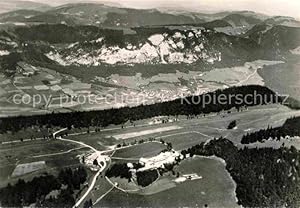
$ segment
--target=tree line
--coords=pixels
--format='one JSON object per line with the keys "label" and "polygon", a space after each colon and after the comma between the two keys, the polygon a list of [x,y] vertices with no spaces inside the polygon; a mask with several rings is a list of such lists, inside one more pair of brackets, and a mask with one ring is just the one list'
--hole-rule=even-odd
{"label": "tree line", "polygon": [[[17,183],[13,185],[9,184],[7,187],[0,189],[0,197],[1,207],[22,207],[27,206],[34,204],[38,207],[71,207],[75,204],[75,200],[74,196],[75,190],[80,190],[82,184],[86,181],[87,177],[87,173],[84,167],[79,167],[73,170],[70,168],[64,169],[60,171],[57,177],[50,175],[46,174],[42,176],[38,177],[34,177],[31,181],[26,182],[22,179],[19,179]],[[59,190],[59,194],[55,197],[45,197],[51,192],[55,190]]]}
{"label": "tree line", "polygon": [[[64,128],[68,127],[69,128],[74,127],[76,128],[93,126],[98,127],[105,127],[111,124],[119,125],[129,121],[133,121],[160,116],[195,115],[205,114],[215,112],[225,111],[234,108],[238,109],[244,106],[249,106],[262,105],[281,101],[274,92],[263,86],[252,85],[250,86],[233,87],[222,90],[219,90],[201,95],[197,96],[190,96],[185,98],[181,98],[171,101],[149,105],[142,105],[135,107],[125,107],[117,109],[112,109],[95,111],[60,113],[52,113],[44,115],[21,116],[1,118],[0,121],[0,133],[5,133],[9,131],[16,132],[22,129],[36,127],[45,128],[43,127],[51,128],[55,127]],[[223,101],[211,100],[211,102],[207,103],[207,98],[217,98],[222,96]],[[259,100],[247,95],[249,95],[260,95],[264,97],[264,100]],[[240,99],[235,96],[240,94]],[[229,101],[231,102],[223,102],[225,100]]]}
{"label": "tree line", "polygon": [[248,144],[258,142],[264,142],[262,141],[267,140],[270,138],[280,140],[281,137],[292,136],[290,137],[296,136],[300,136],[300,117],[292,117],[294,118],[287,119],[285,123],[280,127],[272,128],[274,127],[268,127],[267,129],[263,129],[252,133],[248,133],[242,137],[241,143],[244,144]]}

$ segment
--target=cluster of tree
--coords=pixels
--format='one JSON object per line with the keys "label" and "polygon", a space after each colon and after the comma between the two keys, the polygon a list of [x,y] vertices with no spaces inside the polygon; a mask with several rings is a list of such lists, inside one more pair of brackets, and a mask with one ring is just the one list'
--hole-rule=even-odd
{"label": "cluster of tree", "polygon": [[83,208],[92,208],[93,206],[92,200],[90,199],[86,201],[85,202],[83,206]]}
{"label": "cluster of tree", "polygon": [[44,25],[40,25],[29,27],[23,27],[15,28],[14,32],[18,39],[23,42],[34,41],[42,41],[47,42],[52,44],[63,43],[83,42],[87,42],[90,40],[95,40],[101,37],[105,37],[106,44],[110,44],[108,45],[122,43],[123,37],[123,31],[121,30],[102,29],[102,28],[91,26],[71,26],[59,24],[54,24],[50,25],[46,24]]}
{"label": "cluster of tree", "polygon": [[207,156],[214,155],[221,157],[225,160],[227,159],[231,159],[232,156],[235,156],[238,150],[233,144],[232,142],[222,137],[221,138],[212,140],[208,143],[206,144],[203,142],[199,144],[189,148],[185,150],[182,150],[181,153],[184,157],[185,159],[188,154],[191,158],[195,155],[203,155]]}
{"label": "cluster of tree", "polygon": [[164,149],[160,152],[163,153],[167,152],[172,151],[173,147],[171,142],[166,142],[162,140],[161,139],[161,143],[167,146],[166,149]]}
{"label": "cluster of tree", "polygon": [[210,156],[215,155],[218,157],[223,158],[226,162],[226,168],[229,172],[237,185],[236,192],[239,204],[245,207],[300,207],[300,187],[299,183],[300,177],[300,153],[293,147],[288,149],[283,147],[279,149],[267,148],[255,149],[257,148],[247,149],[249,148],[239,149],[230,141],[223,138],[211,140],[208,144],[202,143],[186,150],[182,151],[183,154],[200,155]]}
{"label": "cluster of tree", "polygon": [[289,97],[283,104],[292,109],[299,110],[300,108],[300,101],[291,97]]}
{"label": "cluster of tree", "polygon": [[[125,147],[131,145],[143,144],[143,143],[147,142],[147,140],[141,139],[140,140],[136,141],[138,140],[135,140],[129,143],[126,143],[124,140],[122,144],[118,143],[120,144],[117,144],[117,148]],[[148,141],[149,142],[155,141],[155,138],[149,138]]]}
{"label": "cluster of tree", "polygon": [[227,128],[227,129],[231,129],[235,128],[237,124],[235,119],[234,121],[230,122]]}
{"label": "cluster of tree", "polygon": [[139,185],[143,187],[145,187],[153,183],[159,176],[158,172],[155,168],[154,170],[149,170],[138,172],[136,172],[138,186]]}
{"label": "cluster of tree", "polygon": [[31,204],[39,202],[44,197],[50,192],[53,190],[57,190],[60,189],[61,185],[58,180],[54,176],[50,175],[44,175],[46,176],[37,177],[33,178],[33,180],[29,182],[25,182],[25,181],[21,179],[14,185],[12,185],[8,184],[8,186],[0,190],[0,197],[1,205],[4,207],[17,207],[28,206]]}
{"label": "cluster of tree", "polygon": [[111,177],[117,177],[129,179],[127,180],[130,181],[132,177],[132,174],[129,167],[128,168],[127,163],[116,163],[110,167],[106,172],[106,176],[110,178]]}
{"label": "cluster of tree", "polygon": [[75,202],[76,202],[74,196],[73,198],[74,190],[71,189],[73,188],[66,187],[68,188],[60,190],[60,194],[56,197],[50,197],[50,198],[43,201],[43,203],[41,203],[37,204],[37,207],[55,207],[70,208],[74,206]]}
{"label": "cluster of tree", "polygon": [[[6,207],[19,207],[28,206],[34,204],[39,207],[72,207],[75,202],[74,196],[73,198],[74,190],[80,189],[80,185],[86,181],[87,173],[83,167],[80,167],[75,170],[67,169],[61,170],[58,177],[53,176],[48,174],[38,177],[34,177],[32,181],[26,182],[21,179],[14,185],[8,184],[8,186],[0,190],[0,196],[1,206]],[[46,199],[46,197],[52,190],[60,190],[60,194],[56,198],[51,197]],[[66,188],[62,188],[62,185],[67,185]]]}
{"label": "cluster of tree", "polygon": [[167,173],[171,172],[173,175],[174,176],[179,177],[180,173],[179,175],[179,172],[176,172],[174,168],[177,165],[181,162],[181,159],[178,157],[174,163],[168,163],[164,164],[164,167],[161,167],[157,169],[160,175],[162,176],[166,173]]}
{"label": "cluster of tree", "polygon": [[58,176],[59,181],[63,184],[66,185],[68,185],[68,187],[72,187],[77,190],[80,189],[80,185],[84,183],[86,181],[87,177],[87,173],[84,167],[81,166],[73,170],[70,168],[68,168],[61,170]]}
{"label": "cluster of tree", "polygon": [[280,140],[281,137],[292,136],[300,136],[300,117],[296,117],[288,119],[287,119],[283,126],[274,128],[270,127],[266,129],[260,130],[256,132],[250,133],[248,133],[242,137],[241,143],[244,144],[248,144],[257,142],[261,142],[270,138]]}
{"label": "cluster of tree", "polygon": [[21,56],[17,53],[11,53],[11,54],[4,56],[0,56],[0,72],[7,76],[8,77],[10,77],[16,73],[16,70],[17,62],[21,61]]}
{"label": "cluster of tree", "polygon": [[[97,111],[61,113],[55,113],[43,115],[22,116],[1,118],[0,121],[0,133],[11,131],[15,132],[25,128],[34,127],[41,127],[45,126],[52,127],[58,127],[62,128],[74,126],[74,128],[95,126],[96,127],[102,126],[103,127],[113,124],[118,125],[122,124],[128,121],[132,121],[155,117],[156,116],[198,115],[214,112],[225,111],[235,107],[235,108],[239,108],[243,106],[249,106],[260,105],[277,102],[280,100],[274,92],[267,88],[262,86],[251,85],[251,86],[234,87],[197,96],[192,96],[171,101],[149,105],[143,105],[135,107],[126,107],[122,108]],[[257,99],[256,96],[262,96],[264,99]],[[222,97],[222,101],[217,99],[212,99]],[[207,101],[211,98],[210,102]]]}

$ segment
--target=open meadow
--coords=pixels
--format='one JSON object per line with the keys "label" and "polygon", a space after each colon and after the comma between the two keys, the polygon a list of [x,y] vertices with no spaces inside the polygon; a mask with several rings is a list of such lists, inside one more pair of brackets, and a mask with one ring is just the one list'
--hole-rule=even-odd
{"label": "open meadow", "polygon": [[[33,141],[20,143],[0,145],[0,162],[1,166],[0,177],[1,181],[0,186],[2,187],[8,183],[12,183],[16,182],[19,178],[28,179],[46,172],[51,173],[57,173],[58,170],[64,167],[68,167],[75,166],[80,164],[77,155],[81,154],[87,151],[87,149],[79,146],[72,143],[63,143],[62,141],[54,140],[46,140],[42,141]],[[34,168],[36,162],[37,164]]]}
{"label": "open meadow", "polygon": [[133,159],[144,157],[152,157],[158,154],[163,150],[166,149],[166,146],[160,143],[156,142],[150,142],[148,143],[140,144],[133,146],[125,148],[119,149],[114,153],[112,157],[118,159],[118,158]]}
{"label": "open meadow", "polygon": [[[156,181],[159,186],[155,183],[151,185],[144,190],[132,193],[125,193],[117,189],[115,189],[103,198],[96,206],[101,207],[113,206],[114,207],[140,207],[138,206],[147,207],[203,207],[206,205],[210,207],[238,207],[235,196],[235,185],[222,162],[213,158],[200,158],[190,159],[179,165],[178,170],[181,174],[187,174],[196,173],[203,178],[195,180],[190,180],[180,183],[175,183],[171,177]],[[161,190],[157,193],[154,189],[158,189]],[[155,186],[152,189],[151,186]]]}
{"label": "open meadow", "polygon": [[[189,119],[184,116],[179,116],[179,120],[173,123],[159,124],[151,124],[151,118],[136,122],[135,125],[113,126],[102,128],[100,132],[94,132],[93,127],[88,134],[86,128],[71,130],[68,135],[62,137],[73,142],[58,140],[30,140],[25,142],[7,143],[0,144],[1,178],[0,186],[4,186],[8,183],[14,183],[20,178],[27,180],[45,173],[57,174],[60,169],[80,165],[81,160],[78,156],[91,152],[90,148],[85,147],[75,142],[81,142],[94,148],[110,158],[105,170],[115,163],[137,163],[141,157],[152,157],[157,155],[166,148],[166,143],[171,143],[174,150],[179,151],[221,136],[226,137],[240,147],[244,146],[240,142],[243,135],[270,126],[276,127],[282,125],[286,119],[300,114],[300,111],[293,110],[281,105],[254,106],[239,112],[235,110],[228,112],[214,113]],[[235,186],[222,161],[211,158],[195,158],[184,161],[174,170],[180,174],[177,182],[175,176],[169,175],[162,176],[154,183],[147,187],[131,193],[124,193],[104,178],[105,171],[98,176],[95,185],[87,197],[92,199],[96,206],[142,206],[146,207],[167,206],[196,206],[201,207],[206,204],[211,207],[218,207],[225,204],[229,207],[236,207],[236,202],[234,192]],[[181,180],[182,176],[192,174],[200,177],[196,180]],[[117,180],[123,188],[129,187],[133,188],[137,185]],[[238,127],[228,130],[227,128],[230,122],[235,120]],[[89,182],[96,173],[89,171]],[[43,164],[35,168],[34,163]],[[13,176],[14,171],[19,174]],[[160,132],[159,129],[168,129]],[[165,145],[160,142],[164,141]]]}

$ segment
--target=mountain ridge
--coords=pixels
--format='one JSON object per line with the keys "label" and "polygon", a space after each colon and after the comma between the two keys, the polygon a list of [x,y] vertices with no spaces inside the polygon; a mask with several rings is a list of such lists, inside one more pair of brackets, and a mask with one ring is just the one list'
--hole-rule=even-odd
{"label": "mountain ridge", "polygon": [[47,4],[43,3],[40,3],[32,1],[13,0],[8,0],[10,1],[4,0],[0,0],[0,14],[17,10],[24,10],[24,9],[41,11],[45,11],[51,8],[51,6]]}

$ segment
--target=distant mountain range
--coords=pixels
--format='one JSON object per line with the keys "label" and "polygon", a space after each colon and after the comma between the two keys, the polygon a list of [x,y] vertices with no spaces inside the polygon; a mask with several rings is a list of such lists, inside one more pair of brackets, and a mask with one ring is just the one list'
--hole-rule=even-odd
{"label": "distant mountain range", "polygon": [[21,10],[30,10],[45,11],[50,9],[51,8],[50,6],[46,4],[29,1],[13,0],[0,0],[0,13],[4,13],[12,11]]}
{"label": "distant mountain range", "polygon": [[233,66],[237,64],[258,59],[281,59],[292,50],[300,46],[300,23],[290,17],[271,17],[253,12],[246,11],[232,12],[223,12],[214,14],[192,13],[173,11],[143,10],[113,7],[102,4],[80,3],[78,4],[68,4],[53,8],[40,6],[30,10],[26,9],[8,12],[0,15],[0,29],[0,45],[6,51],[1,54],[20,54],[17,56],[27,62],[38,61],[54,62],[61,65],[74,65],[97,66],[104,64],[112,65],[117,64],[184,64],[198,64],[212,66]]}
{"label": "distant mountain range", "polygon": [[[203,66],[207,65],[212,67],[224,66],[222,67],[232,66],[259,59],[281,59],[292,50],[300,46],[300,28],[277,25],[271,27],[268,25],[260,23],[241,36],[234,36],[206,28],[199,28],[183,29],[163,27],[139,27],[131,28],[132,34],[126,34],[123,30],[115,29],[106,29],[93,26],[88,26],[76,25],[70,26],[63,24],[47,24],[11,27],[0,32],[0,45],[11,55],[19,54],[15,61],[18,62],[20,57],[25,62],[53,62],[62,66],[72,65],[97,66],[105,64],[112,65],[119,64],[123,65],[138,64],[199,64]],[[213,22],[218,26],[224,22],[217,22]],[[6,55],[0,58],[5,59]]]}
{"label": "distant mountain range", "polygon": [[[45,23],[52,24],[85,25],[92,25],[110,28],[127,28],[144,26],[165,25],[179,25],[208,23],[203,26],[211,27],[226,28],[232,32],[229,34],[239,34],[254,26],[255,25],[263,22],[267,24],[277,25],[298,26],[300,25],[300,23],[291,17],[271,17],[261,14],[249,11],[223,12],[212,14],[207,14],[191,12],[153,9],[149,9],[141,10],[109,6],[105,4],[83,3],[73,4],[68,4],[52,8],[47,5],[29,2],[12,1],[9,3],[11,12],[0,14],[0,23],[11,23],[38,24]],[[17,5],[13,10],[13,5]],[[227,32],[223,28],[222,32]],[[237,29],[237,32],[232,31]],[[222,23],[219,21],[225,21]]]}
{"label": "distant mountain range", "polygon": [[34,45],[34,49],[41,53],[39,57],[44,56],[43,60],[48,58],[66,65],[79,64],[94,66],[101,64],[172,63],[188,63],[203,62],[211,64],[232,65],[238,62],[242,62],[260,58],[279,58],[300,45],[299,36],[299,22],[290,17],[271,17],[250,11],[224,12],[214,14],[192,13],[173,11],[143,10],[113,7],[102,4],[80,3],[78,4],[68,4],[53,8],[40,6],[30,10],[26,9],[8,12],[0,15],[1,29],[0,43],[3,48],[19,51],[26,50],[23,45]]}
{"label": "distant mountain range", "polygon": [[[13,90],[28,90],[31,86],[41,90],[52,87],[55,92],[61,88],[65,90],[71,87],[65,83],[84,81],[88,84],[92,82],[97,84],[91,89],[103,91],[110,87],[117,88],[131,84],[134,89],[138,88],[142,93],[150,93],[157,88],[156,97],[160,94],[159,89],[167,89],[167,97],[172,98],[187,90],[191,93],[225,87],[229,83],[246,80],[254,76],[253,81],[257,82],[261,80],[255,72],[263,66],[250,66],[246,63],[262,60],[271,60],[277,63],[285,63],[291,57],[296,58],[300,47],[300,29],[298,21],[290,17],[272,17],[249,11],[223,12],[212,14],[154,9],[141,10],[137,9],[122,8],[101,4],[81,3],[79,4],[69,4],[55,7],[23,9],[0,14],[0,72],[2,97],[9,99]],[[228,69],[244,76],[232,77],[224,72],[226,81],[203,81],[203,72],[216,70],[216,68]],[[19,83],[20,76],[29,81]],[[215,80],[216,74],[206,80]],[[53,72],[52,76],[45,75],[49,71]],[[160,74],[168,74],[163,80]],[[25,84],[32,82],[37,84],[33,86]],[[63,92],[73,96],[70,91]],[[75,77],[69,77],[65,74],[69,74]],[[62,87],[56,85],[62,82]],[[145,87],[140,89],[137,85]],[[141,77],[147,77],[147,81]],[[192,73],[196,71],[197,76]]]}

